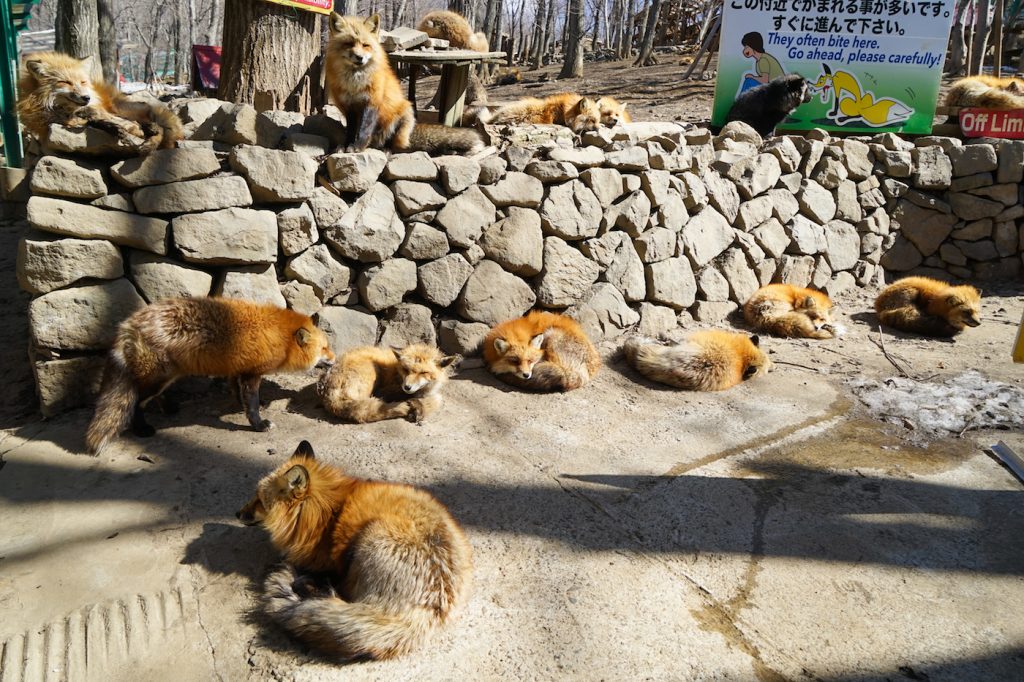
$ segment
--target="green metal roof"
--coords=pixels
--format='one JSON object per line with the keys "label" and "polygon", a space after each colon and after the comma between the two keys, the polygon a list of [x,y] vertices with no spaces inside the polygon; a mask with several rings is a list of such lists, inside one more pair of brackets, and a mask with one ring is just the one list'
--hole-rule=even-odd
{"label": "green metal roof", "polygon": [[20,31],[25,29],[33,6],[39,3],[40,0],[21,0],[18,2],[12,2],[12,0],[0,0],[2,2],[7,3],[11,10],[11,16],[13,25],[16,30]]}

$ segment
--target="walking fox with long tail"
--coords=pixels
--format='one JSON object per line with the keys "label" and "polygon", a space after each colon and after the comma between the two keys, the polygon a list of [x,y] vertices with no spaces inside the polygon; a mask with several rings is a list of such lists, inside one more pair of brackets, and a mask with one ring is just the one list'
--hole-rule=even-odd
{"label": "walking fox with long tail", "polygon": [[50,124],[61,124],[73,128],[89,126],[104,130],[125,143],[136,144],[130,137],[145,138],[138,150],[143,154],[158,148],[172,148],[183,136],[181,120],[164,105],[131,101],[109,83],[93,81],[90,75],[92,67],[91,57],[81,60],[66,54],[55,52],[43,52],[25,56],[19,84],[18,112],[22,124],[45,145],[48,141]]}
{"label": "walking fox with long tail", "polygon": [[483,140],[475,130],[454,128],[437,125],[417,125],[412,106],[404,95],[379,39],[380,17],[376,14],[368,18],[346,17],[333,12],[330,17],[330,38],[326,51],[326,85],[331,98],[344,114],[346,121],[346,150],[361,151],[369,147],[380,149],[390,148],[396,151],[419,150],[434,154],[472,154],[483,148]]}
{"label": "walking fox with long tail", "polygon": [[446,508],[426,491],[406,485],[357,479],[315,458],[312,446],[303,440],[291,458],[257,484],[256,496],[235,515],[246,525],[263,525],[275,546],[284,553],[288,565],[268,575],[261,604],[269,617],[298,639],[324,653],[344,659],[362,658],[389,659],[408,653],[453,619],[469,598],[473,555],[463,532]]}
{"label": "walking fox with long tail", "polygon": [[726,389],[769,371],[773,364],[760,348],[758,337],[732,332],[710,330],[690,333],[681,343],[665,345],[648,338],[631,338],[623,345],[623,352],[629,364],[649,379],[681,389],[701,391],[717,391]]}
{"label": "walking fox with long tail", "polygon": [[578,323],[566,316],[542,311],[534,311],[523,317],[506,321],[491,329],[483,343],[483,356],[489,370],[503,381],[517,387],[537,391],[567,391],[582,387],[592,379],[601,365],[600,356]]}
{"label": "walking fox with long tail", "polygon": [[121,323],[108,358],[95,413],[86,435],[88,450],[95,454],[130,425],[137,436],[145,437],[154,435],[154,429],[146,422],[143,411],[148,402],[159,395],[177,379],[188,376],[228,377],[236,382],[249,423],[255,430],[264,431],[273,427],[271,421],[260,418],[259,387],[263,375],[276,372],[305,372],[320,364],[333,363],[334,356],[325,333],[316,327],[311,318],[291,310],[239,300],[216,298],[181,298],[159,301],[137,311]]}
{"label": "walking fox with long tail", "polygon": [[361,424],[387,419],[408,417],[418,423],[441,407],[443,400],[441,390],[448,380],[448,369],[462,360],[460,355],[444,356],[435,346],[424,344],[413,344],[399,350],[375,347],[362,347],[348,351],[322,376],[317,385],[317,392],[329,413]]}

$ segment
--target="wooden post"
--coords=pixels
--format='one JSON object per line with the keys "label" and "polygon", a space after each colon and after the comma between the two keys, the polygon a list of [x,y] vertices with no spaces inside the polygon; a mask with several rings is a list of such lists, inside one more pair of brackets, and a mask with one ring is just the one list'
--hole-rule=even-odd
{"label": "wooden post", "polygon": [[994,56],[993,61],[993,75],[997,77],[1001,76],[1003,41],[1003,24],[1004,0],[995,0],[995,10],[992,27]]}
{"label": "wooden post", "polygon": [[439,123],[449,127],[461,125],[463,114],[466,92],[468,85],[470,65],[466,62],[453,65],[447,64],[443,66],[439,90],[441,94],[439,105]]}

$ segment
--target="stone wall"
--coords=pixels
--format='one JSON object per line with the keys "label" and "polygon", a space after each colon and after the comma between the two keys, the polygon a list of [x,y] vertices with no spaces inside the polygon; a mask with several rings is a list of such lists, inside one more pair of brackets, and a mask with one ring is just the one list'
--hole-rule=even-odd
{"label": "stone wall", "polygon": [[265,301],[318,316],[340,350],[359,344],[437,341],[448,350],[470,352],[489,326],[535,307],[569,311],[598,339],[633,329],[655,335],[683,322],[721,322],[762,284],[779,281],[823,289],[830,294],[883,281],[883,268],[897,275],[912,271],[979,280],[1019,277],[1024,233],[1021,187],[1024,147],[1022,142],[964,144],[948,138],[922,138],[910,143],[894,135],[830,140],[822,131],[764,141],[740,123],[713,138],[707,130],[671,123],[639,124],[587,134],[577,148],[557,129],[518,137],[547,141],[531,147],[516,145],[481,160],[377,152],[325,154],[340,142],[341,124],[327,115],[307,117],[200,100],[177,104],[193,139],[145,158],[110,159],[127,151],[98,131],[55,131],[52,144],[61,151],[40,158],[29,176],[28,233],[21,242],[17,273],[22,287],[37,296],[30,305],[31,351],[44,415],[89,401],[117,323],[140,306],[167,296],[216,294]]}

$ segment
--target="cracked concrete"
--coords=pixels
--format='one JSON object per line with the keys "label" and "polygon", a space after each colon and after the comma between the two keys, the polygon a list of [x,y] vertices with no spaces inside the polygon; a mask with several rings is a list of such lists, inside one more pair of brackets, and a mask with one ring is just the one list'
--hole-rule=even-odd
{"label": "cracked concrete", "polygon": [[[981,448],[999,438],[1024,453],[1021,431],[978,432],[921,443],[902,427],[871,420],[844,385],[849,377],[887,377],[894,373],[855,315],[849,336],[830,342],[765,340],[780,366],[768,376],[720,394],[682,394],[640,380],[604,347],[607,364],[591,386],[566,395],[526,395],[510,391],[481,370],[464,371],[448,386],[446,406],[422,427],[399,421],[362,426],[330,423],[304,377],[275,378],[265,390],[266,411],[279,427],[265,434],[251,432],[224,387],[198,380],[182,384],[180,414],[152,416],[159,433],[148,441],[125,437],[99,459],[80,455],[87,409],[42,422],[24,404],[25,367],[4,366],[9,391],[0,400],[0,613],[0,682],[51,679],[119,680],[550,679],[1015,679],[1024,676],[1024,487]],[[475,591],[463,617],[422,650],[397,661],[339,666],[304,649],[254,614],[260,581],[279,558],[260,529],[240,527],[232,516],[262,477],[305,437],[322,456],[356,475],[424,485],[444,501],[466,529],[475,553]],[[951,344],[890,336],[885,343],[922,377],[976,367],[992,378],[1021,386],[1024,370],[1006,359],[1024,297],[1012,294],[985,297],[984,325]],[[12,343],[24,313],[15,295],[5,298]],[[855,291],[841,301],[850,312],[868,309],[870,297]]]}

